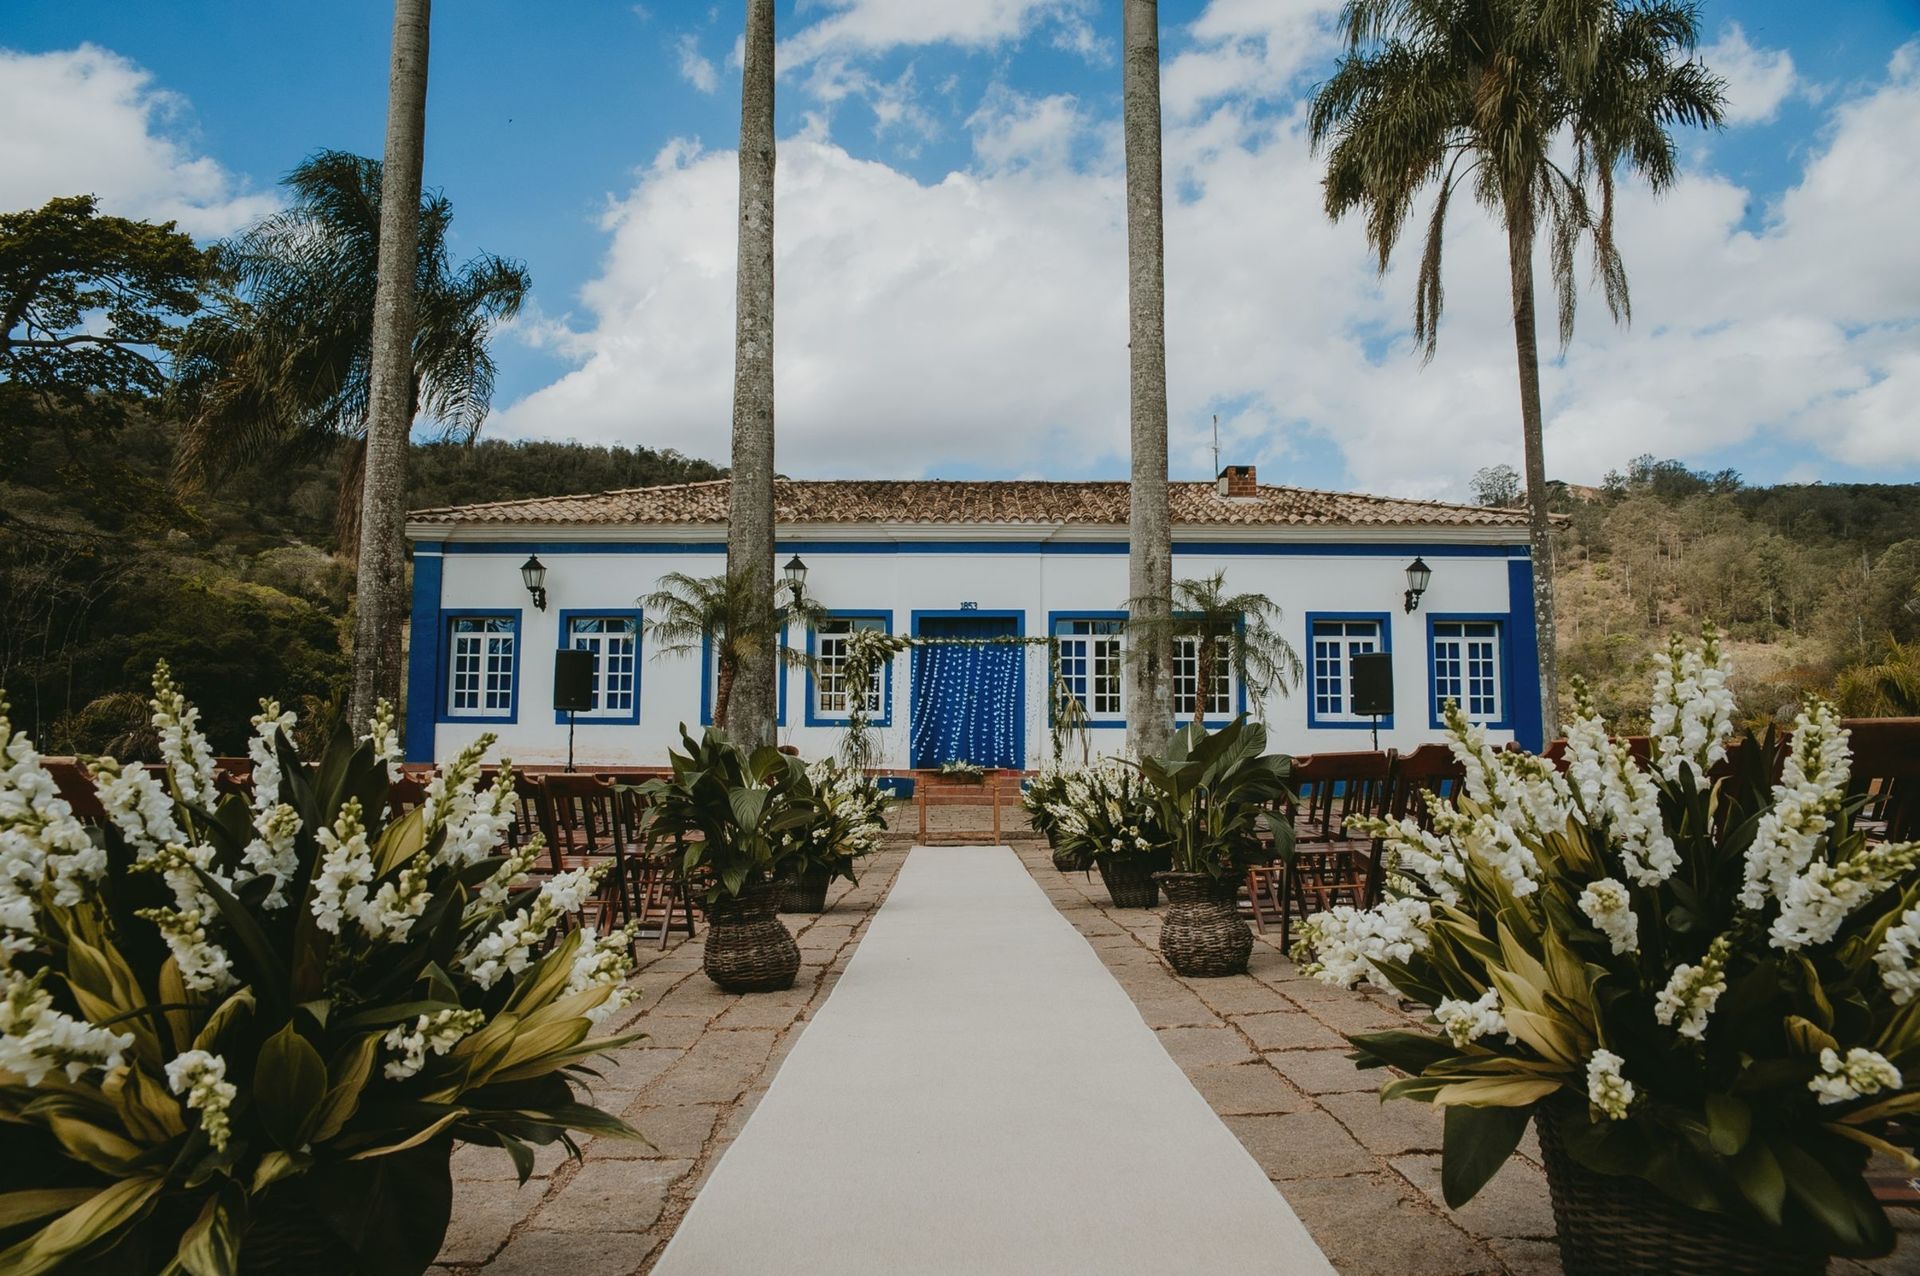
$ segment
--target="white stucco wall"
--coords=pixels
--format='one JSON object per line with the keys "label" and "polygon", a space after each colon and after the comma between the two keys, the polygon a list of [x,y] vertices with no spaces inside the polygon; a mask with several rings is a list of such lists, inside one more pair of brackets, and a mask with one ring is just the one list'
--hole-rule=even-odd
{"label": "white stucco wall", "polygon": [[[1512,596],[1514,548],[1498,544],[1484,531],[1444,538],[1400,528],[1390,541],[1371,530],[1336,541],[1270,533],[1244,546],[1206,539],[1203,551],[1176,542],[1175,575],[1192,578],[1224,570],[1229,590],[1262,592],[1282,608],[1281,631],[1307,660],[1309,613],[1386,613],[1399,709],[1391,727],[1380,730],[1380,746],[1406,749],[1440,737],[1428,719],[1428,616],[1438,614],[1506,615],[1531,603]],[[608,543],[604,527],[593,544],[568,546],[553,532],[497,543],[416,539],[417,563],[439,554],[438,598],[429,597],[433,568],[417,572],[415,644],[421,643],[420,617],[461,610],[520,609],[521,617],[517,721],[481,726],[422,711],[421,696],[438,710],[445,670],[410,689],[409,736],[431,730],[433,759],[447,759],[484,730],[498,733],[501,752],[526,765],[564,762],[568,731],[551,710],[553,666],[563,610],[629,607],[671,570],[699,576],[720,572],[724,555],[676,546]],[[1117,611],[1126,605],[1127,558],[1110,537],[1094,552],[992,542],[940,552],[841,552],[826,533],[783,528],[780,556],[798,551],[808,564],[807,593],[823,607],[891,613],[895,633],[910,633],[914,611],[953,611],[972,603],[981,612],[1019,611],[1026,635],[1045,634],[1051,612]],[[698,733],[701,708],[699,656],[658,659],[642,638],[639,724],[578,723],[575,752],[581,765],[661,764],[683,721]],[[1305,686],[1263,706],[1275,748],[1294,754],[1371,747],[1366,727],[1310,728]],[[778,736],[810,757],[833,751],[840,728],[805,725],[806,673],[788,669],[786,718]],[[1027,647],[1025,752],[1030,767],[1047,760],[1046,649]],[[882,767],[910,767],[908,654],[894,662],[891,725],[878,732]],[[1406,563],[1416,550],[1432,566],[1432,583],[1417,613],[1402,611]],[[531,544],[547,566],[548,607],[535,611],[518,572]],[[1103,727],[1092,732],[1095,752],[1120,752],[1125,730]],[[1504,690],[1510,700],[1538,695],[1510,676]],[[426,757],[422,740],[408,739],[409,756]],[[410,684],[428,666],[416,657]],[[1508,670],[1528,667],[1508,655]]]}

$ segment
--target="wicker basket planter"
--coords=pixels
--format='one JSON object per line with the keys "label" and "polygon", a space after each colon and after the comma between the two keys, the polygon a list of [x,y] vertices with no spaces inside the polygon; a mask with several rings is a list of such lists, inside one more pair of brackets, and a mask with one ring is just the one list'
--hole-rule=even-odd
{"label": "wicker basket planter", "polygon": [[779,911],[785,913],[802,913],[817,914],[826,911],[826,897],[833,878],[832,872],[824,867],[810,864],[794,878],[787,881]]}
{"label": "wicker basket planter", "polygon": [[1542,1107],[1536,1120],[1557,1227],[1562,1266],[1566,1276],[1717,1276],[1735,1272],[1747,1276],[1814,1276],[1827,1270],[1827,1256],[1784,1249],[1777,1239],[1754,1225],[1730,1216],[1693,1210],[1664,1195],[1639,1178],[1603,1175],[1575,1161],[1567,1151],[1557,1125],[1566,1118]]}
{"label": "wicker basket planter", "polygon": [[729,992],[773,991],[790,988],[801,963],[797,942],[776,915],[788,883],[770,880],[745,889],[736,897],[721,895],[711,904],[703,967],[710,980]]}
{"label": "wicker basket planter", "polygon": [[243,1276],[352,1276],[364,1270],[354,1254],[339,1239],[333,1231],[308,1210],[276,1207],[270,1196],[256,1211],[243,1240],[236,1270]]}
{"label": "wicker basket planter", "polygon": [[1094,861],[1114,907],[1145,909],[1154,907],[1158,903],[1159,891],[1148,860],[1141,856],[1100,855]]}
{"label": "wicker basket planter", "polygon": [[1245,973],[1253,943],[1251,930],[1239,917],[1236,905],[1237,881],[1216,879],[1204,873],[1160,872],[1151,876],[1166,892],[1168,904],[1160,936],[1160,951],[1177,974],[1189,977],[1219,977]]}

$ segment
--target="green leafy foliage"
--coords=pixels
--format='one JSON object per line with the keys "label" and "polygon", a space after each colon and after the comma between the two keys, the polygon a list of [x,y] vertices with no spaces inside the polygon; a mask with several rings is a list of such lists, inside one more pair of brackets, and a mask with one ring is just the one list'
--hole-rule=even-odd
{"label": "green leafy foliage", "polygon": [[1167,756],[1142,758],[1137,766],[1156,794],[1160,827],[1167,832],[1172,871],[1230,878],[1268,857],[1258,834],[1264,826],[1273,833],[1282,854],[1291,847],[1291,826],[1273,814],[1275,805],[1287,798],[1291,761],[1284,755],[1266,754],[1266,728],[1241,716],[1217,732],[1209,733],[1197,722],[1174,733]]}
{"label": "green leafy foliage", "polygon": [[696,741],[682,724],[682,749],[670,751],[671,775],[638,786],[648,803],[647,844],[668,840],[681,850],[688,873],[704,868],[712,879],[706,897],[737,896],[748,888],[792,875],[806,856],[801,838],[822,816],[822,803],[801,761],[770,746],[747,753],[716,728],[710,728]]}

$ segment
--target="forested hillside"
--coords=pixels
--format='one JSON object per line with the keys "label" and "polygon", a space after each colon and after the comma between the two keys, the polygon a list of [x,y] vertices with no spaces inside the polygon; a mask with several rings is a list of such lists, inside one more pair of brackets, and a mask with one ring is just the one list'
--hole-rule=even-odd
{"label": "forested hillside", "polygon": [[[240,467],[214,487],[183,491],[173,483],[177,432],[167,422],[136,414],[120,423],[81,430],[8,429],[0,469],[0,679],[17,723],[56,751],[137,751],[146,713],[139,695],[156,659],[169,659],[202,708],[216,749],[238,752],[261,694],[282,694],[317,730],[329,721],[347,677],[345,618],[352,570],[333,553],[342,459],[336,452]],[[486,441],[417,445],[411,461],[411,507],[715,478],[721,470],[670,450]]]}
{"label": "forested hillside", "polygon": [[1706,620],[1718,625],[1730,639],[1739,705],[1750,724],[1791,717],[1792,707],[1807,690],[1833,695],[1846,712],[1865,715],[1920,713],[1920,488],[1910,485],[1791,485],[1746,488],[1733,473],[1695,474],[1676,462],[1642,458],[1587,498],[1562,501],[1571,524],[1559,539],[1557,563],[1563,672],[1587,677],[1610,717],[1643,727],[1654,652],[1668,633],[1695,631]]}

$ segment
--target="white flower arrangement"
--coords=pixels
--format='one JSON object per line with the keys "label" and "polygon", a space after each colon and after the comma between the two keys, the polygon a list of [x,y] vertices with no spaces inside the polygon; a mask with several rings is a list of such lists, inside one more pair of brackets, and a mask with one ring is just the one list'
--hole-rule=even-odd
{"label": "white flower arrangement", "polygon": [[225,1150],[231,1132],[229,1110],[238,1093],[237,1087],[226,1079],[226,1063],[223,1057],[195,1048],[180,1054],[165,1066],[165,1076],[174,1094],[184,1096],[188,1108],[200,1112],[201,1128],[215,1152]]}

